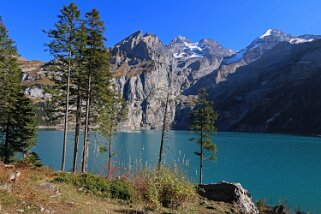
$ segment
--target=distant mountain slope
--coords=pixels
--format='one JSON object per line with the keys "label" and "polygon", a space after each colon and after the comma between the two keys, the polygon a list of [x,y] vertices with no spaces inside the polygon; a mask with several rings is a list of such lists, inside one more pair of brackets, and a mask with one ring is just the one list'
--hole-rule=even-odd
{"label": "distant mountain slope", "polygon": [[263,54],[261,58],[254,62],[240,68],[233,74],[229,75],[225,82],[217,85],[210,90],[211,95],[221,116],[219,123],[219,127],[223,130],[254,131],[317,134],[321,133],[321,101],[319,98],[321,94],[321,40],[293,45],[289,43],[284,42],[277,45],[272,49]]}

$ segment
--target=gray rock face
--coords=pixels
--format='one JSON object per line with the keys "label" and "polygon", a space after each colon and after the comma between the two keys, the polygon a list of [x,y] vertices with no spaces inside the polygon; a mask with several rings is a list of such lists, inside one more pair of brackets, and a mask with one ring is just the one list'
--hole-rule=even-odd
{"label": "gray rock face", "polygon": [[[307,35],[295,37],[274,29],[270,29],[241,51],[237,52],[225,48],[215,41],[210,39],[204,39],[194,43],[181,35],[165,46],[154,34],[137,32],[120,42],[111,49],[112,57],[112,71],[119,90],[128,103],[129,107],[128,116],[128,121],[122,125],[122,129],[159,129],[162,125],[165,108],[165,100],[167,93],[171,93],[171,100],[168,111],[169,111],[168,123],[175,129],[186,129],[189,122],[189,114],[193,108],[192,101],[200,88],[207,88],[218,107],[221,118],[218,128],[226,130],[243,130],[252,131],[253,126],[262,131],[271,130],[270,124],[274,124],[274,118],[278,117],[278,112],[272,112],[268,120],[269,126],[256,126],[252,122],[245,125],[239,123],[252,114],[256,102],[260,99],[259,103],[264,103],[264,97],[267,93],[268,84],[264,85],[265,80],[271,74],[260,75],[261,85],[254,85],[252,95],[246,98],[239,86],[255,81],[261,71],[263,65],[281,64],[294,54],[290,49],[283,50],[283,47],[296,47],[302,43],[307,46],[313,40],[320,38],[319,36]],[[261,63],[271,52],[279,58],[273,57]],[[268,88],[276,87],[273,80]],[[263,86],[264,90],[258,90]]]}
{"label": "gray rock face", "polygon": [[215,41],[210,39],[203,39],[198,42],[194,43],[188,40],[184,37],[178,37],[165,47],[168,52],[172,54],[175,60],[176,68],[175,72],[179,77],[184,76],[185,78],[186,84],[183,84],[182,90],[195,84],[197,80],[209,74],[218,68],[225,57],[229,57],[236,52],[225,48]]}
{"label": "gray rock face", "polygon": [[[185,110],[190,107],[190,97],[182,95],[183,91],[189,88],[193,85],[201,78],[215,70],[226,56],[229,56],[235,52],[226,49],[213,40],[205,39],[197,43],[192,42],[183,37],[178,37],[165,47],[156,36],[148,33],[144,35],[140,32],[136,32],[119,43],[111,50],[113,56],[112,61],[112,72],[118,87],[118,90],[127,101],[129,106],[128,117],[128,121],[123,125],[122,129],[157,129],[161,127],[165,110],[165,99],[168,92],[171,96],[171,101],[168,110],[169,114],[167,122],[171,124],[174,122],[177,108]],[[186,122],[181,124],[186,127]]]}
{"label": "gray rock face", "polygon": [[43,67],[46,63],[36,60],[29,61],[27,60],[19,57],[18,61],[20,65],[20,68],[22,72],[22,81],[25,88],[25,93],[33,99],[38,100],[42,100],[48,96],[49,95],[45,94],[43,89],[45,85],[49,85],[53,83],[48,79],[47,73]]}
{"label": "gray rock face", "polygon": [[255,214],[259,213],[259,212],[257,208],[253,202],[250,194],[247,190],[243,188],[241,184],[237,183],[219,182],[219,183],[203,185],[199,185],[200,190],[199,193],[202,196],[210,200],[226,202],[227,203],[235,204],[239,207],[242,212],[242,213],[251,214]]}
{"label": "gray rock face", "polygon": [[[111,51],[113,55],[112,63],[112,72],[118,87],[118,90],[127,101],[128,103],[128,121],[123,126],[124,129],[138,129],[142,128],[151,129],[155,129],[161,126],[162,117],[164,109],[164,103],[167,92],[171,85],[173,88],[174,95],[177,90],[177,86],[173,80],[173,67],[172,62],[173,58],[169,55],[163,53],[164,46],[155,35],[149,34],[142,35],[142,32],[137,32],[116,45]],[[170,113],[170,117],[175,111],[172,104],[169,109]]]}

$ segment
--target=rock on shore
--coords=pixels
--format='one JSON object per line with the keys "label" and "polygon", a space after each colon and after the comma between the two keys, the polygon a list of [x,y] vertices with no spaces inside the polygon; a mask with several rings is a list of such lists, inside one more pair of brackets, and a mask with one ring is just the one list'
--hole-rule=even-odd
{"label": "rock on shore", "polygon": [[255,214],[259,213],[258,209],[257,208],[253,202],[250,194],[247,190],[243,188],[241,184],[237,183],[221,182],[218,183],[202,185],[199,185],[200,191],[199,189],[199,194],[204,197],[210,200],[217,201],[221,201],[223,202],[232,204],[237,205],[243,213],[251,214]]}

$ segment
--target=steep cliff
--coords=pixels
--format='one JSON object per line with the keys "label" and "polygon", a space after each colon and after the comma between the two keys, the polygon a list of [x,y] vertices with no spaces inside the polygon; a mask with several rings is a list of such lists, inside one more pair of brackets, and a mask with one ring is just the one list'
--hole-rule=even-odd
{"label": "steep cliff", "polygon": [[171,124],[174,121],[177,108],[184,109],[190,104],[190,97],[181,95],[183,91],[195,84],[201,78],[218,68],[224,57],[229,56],[235,52],[226,49],[213,40],[205,39],[197,43],[192,42],[183,37],[178,37],[165,47],[156,36],[148,33],[144,35],[140,32],[136,32],[119,43],[114,46],[111,50],[112,56],[112,70],[118,90],[127,101],[129,107],[128,116],[128,120],[123,128],[132,129],[138,129],[142,128],[151,129],[156,129],[162,126],[163,117],[165,109],[165,99],[168,92],[170,95],[169,114],[167,122]]}

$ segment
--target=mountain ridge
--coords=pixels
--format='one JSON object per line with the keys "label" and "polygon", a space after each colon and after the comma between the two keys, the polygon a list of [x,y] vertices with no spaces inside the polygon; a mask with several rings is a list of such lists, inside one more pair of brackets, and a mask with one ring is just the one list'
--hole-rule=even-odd
{"label": "mountain ridge", "polygon": [[[170,103],[168,121],[174,129],[186,129],[188,125],[188,120],[187,116],[193,107],[192,101],[200,88],[206,87],[210,93],[210,99],[217,102],[216,90],[223,90],[218,107],[221,118],[227,118],[231,121],[238,117],[225,117],[226,112],[222,106],[235,98],[223,95],[235,89],[231,86],[227,87],[220,86],[232,81],[236,85],[243,85],[238,81],[231,80],[230,76],[234,76],[242,70],[257,66],[256,62],[272,50],[276,52],[284,45],[289,47],[310,45],[321,37],[321,36],[307,34],[299,36],[293,36],[276,29],[268,29],[265,33],[255,39],[246,47],[240,51],[234,51],[226,48],[214,40],[210,39],[202,39],[197,42],[193,42],[182,36],[175,37],[169,44],[164,44],[155,34],[138,31],[130,35],[109,49],[112,55],[111,64],[111,69],[118,91],[128,103],[128,121],[120,128],[133,130],[142,129],[158,129],[162,124],[162,119],[165,108],[164,98],[167,92],[171,93],[171,96],[176,98]],[[222,123],[220,119],[219,129],[230,130],[276,131],[272,128],[252,129],[249,124],[243,129],[236,125]],[[48,77],[42,66],[37,75],[43,79]],[[42,100],[46,97],[34,92],[28,94]],[[35,84],[28,90],[42,89],[42,85]],[[28,68],[23,67],[22,72],[28,74]],[[255,72],[260,73],[259,68],[253,68]],[[249,112],[247,108],[243,112]]]}

